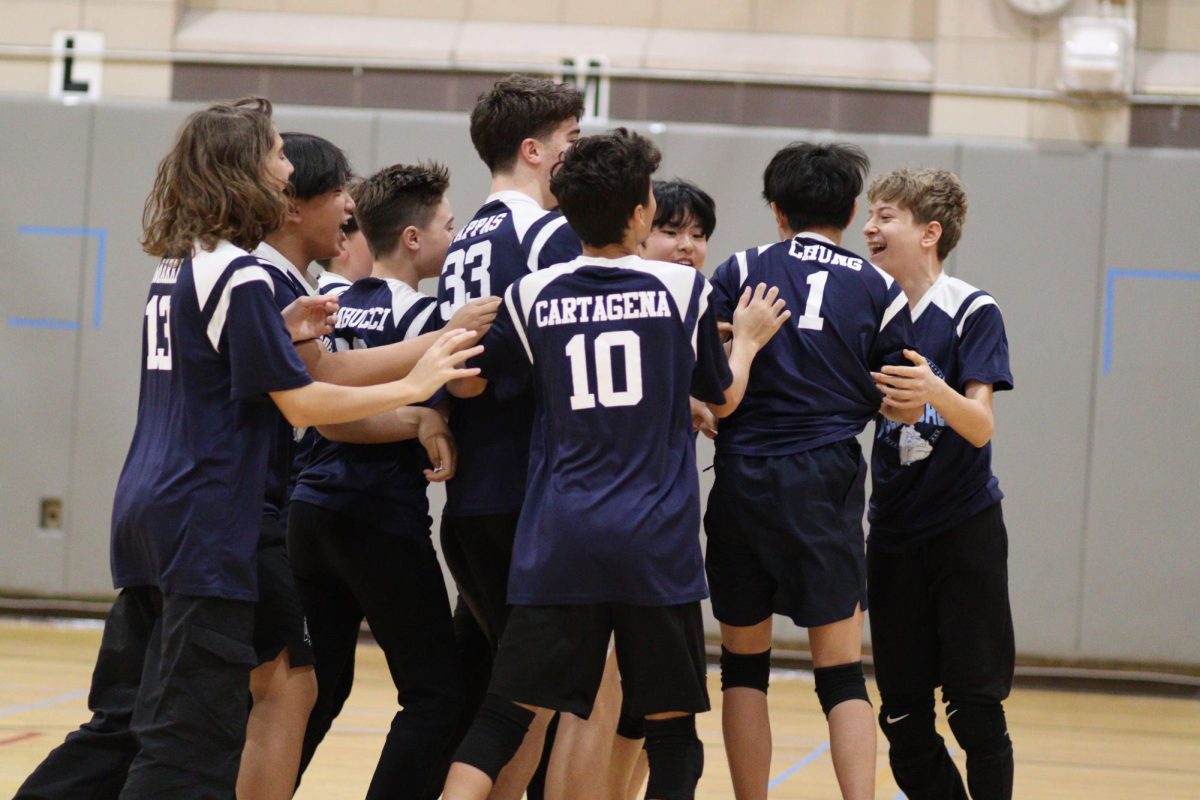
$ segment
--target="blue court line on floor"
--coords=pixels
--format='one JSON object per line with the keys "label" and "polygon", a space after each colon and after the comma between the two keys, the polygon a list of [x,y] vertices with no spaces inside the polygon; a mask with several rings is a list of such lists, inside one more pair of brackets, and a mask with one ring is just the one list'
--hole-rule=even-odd
{"label": "blue court line on floor", "polygon": [[1183,272],[1156,270],[1109,268],[1106,273],[1105,318],[1103,357],[1103,373],[1107,375],[1111,369],[1115,300],[1114,295],[1116,279],[1132,279],[1174,281],[1200,282],[1200,272]]}
{"label": "blue court line on floor", "polygon": [[[96,271],[93,312],[93,329],[99,329],[102,321],[102,305],[107,242],[107,228],[45,226],[25,225],[18,227],[18,233],[27,235],[77,237],[94,237],[97,241]],[[68,328],[60,323],[65,321],[55,320],[35,320],[20,318],[9,319],[9,325],[16,327]],[[56,324],[28,324],[36,322],[51,323]],[[78,329],[80,324],[74,323],[73,329]]]}
{"label": "blue court line on floor", "polygon": [[830,743],[824,740],[819,746],[798,762],[770,781],[768,785],[768,789],[772,789],[783,782],[815,760],[830,749]]}
{"label": "blue court line on floor", "polygon": [[0,717],[4,717],[69,701],[84,697],[88,694],[88,689],[81,689],[62,695],[31,703],[7,707],[5,708],[0,708]]}
{"label": "blue court line on floor", "polygon": [[74,320],[61,320],[38,318],[11,318],[7,321],[10,327],[20,327],[44,329],[67,330],[77,330],[81,327],[78,322]]}

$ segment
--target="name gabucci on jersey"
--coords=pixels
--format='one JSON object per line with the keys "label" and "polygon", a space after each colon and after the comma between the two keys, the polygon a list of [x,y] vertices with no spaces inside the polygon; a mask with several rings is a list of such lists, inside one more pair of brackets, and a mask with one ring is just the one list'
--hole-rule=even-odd
{"label": "name gabucci on jersey", "polygon": [[361,330],[367,330],[382,331],[391,313],[391,309],[384,307],[360,308],[347,307],[338,309],[336,328],[351,328]]}
{"label": "name gabucci on jersey", "polygon": [[536,323],[540,328],[566,324],[663,317],[671,317],[672,311],[666,290],[617,293],[599,296],[569,297],[540,300],[534,303],[534,312]]}

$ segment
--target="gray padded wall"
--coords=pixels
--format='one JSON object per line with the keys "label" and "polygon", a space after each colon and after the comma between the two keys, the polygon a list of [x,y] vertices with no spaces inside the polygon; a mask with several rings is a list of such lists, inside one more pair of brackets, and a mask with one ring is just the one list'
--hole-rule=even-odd
{"label": "gray padded wall", "polygon": [[1195,462],[1200,433],[1195,414],[1200,405],[1200,261],[1200,159],[1193,153],[1138,151],[1110,155],[1102,268],[1158,271],[1193,280],[1165,280],[1163,275],[1115,280],[1110,371],[1104,374],[1104,330],[1101,326],[1096,339],[1093,444],[1091,458],[1091,485],[1083,554],[1084,606],[1079,634],[1082,652],[1120,659],[1131,657],[1196,664],[1200,645],[1200,521],[1200,473]]}
{"label": "gray padded wall", "polygon": [[998,394],[994,402],[997,430],[994,446],[994,467],[1006,496],[1004,510],[1009,532],[1011,595],[1020,648],[1058,658],[1080,655],[1076,633],[1082,600],[1081,553],[1086,482],[1092,366],[1090,347],[1095,331],[1097,290],[1100,284],[1097,260],[1102,217],[1104,155],[1094,151],[1000,147],[964,148],[961,175],[970,196],[968,218],[957,256],[956,276],[993,294],[1005,318],[1016,391]]}
{"label": "gray padded wall", "polygon": [[[1112,370],[1103,372],[1106,271],[1109,267],[1196,273],[1200,236],[1193,217],[1200,202],[1200,156],[1183,152],[1118,152],[873,136],[849,138],[867,149],[875,173],[903,165],[946,165],[962,174],[972,202],[964,239],[947,269],[995,295],[1007,319],[1017,391],[997,397],[996,469],[1008,497],[1011,583],[1020,652],[1031,655],[1200,664],[1200,605],[1197,471],[1186,458],[1200,445],[1200,431],[1189,414],[1200,402],[1200,337],[1196,336],[1200,281],[1117,280]],[[14,146],[0,152],[6,190],[0,202],[0,244],[6,253],[6,292],[0,302],[0,365],[10,377],[0,400],[5,445],[0,455],[0,590],[25,593],[109,596],[107,533],[112,494],[135,417],[142,308],[153,260],[140,252],[138,222],[154,168],[191,105],[117,104],[68,108],[35,101],[0,100],[0,129]],[[776,148],[799,137],[834,138],[829,132],[639,124],[665,151],[661,175],[693,178],[718,200],[719,224],[709,250],[709,272],[734,249],[773,240],[774,224],[760,197],[760,171]],[[487,190],[488,176],[470,144],[464,115],[284,107],[277,110],[279,127],[322,134],[343,146],[360,174],[399,160],[438,159],[452,168],[451,200],[460,223],[469,218]],[[28,225],[107,230],[99,329],[95,325],[97,240],[91,237],[19,234]],[[66,525],[61,533],[37,529],[38,498],[64,496]],[[78,330],[12,327],[11,317],[76,320]],[[862,207],[845,240],[861,251]],[[782,641],[803,641],[803,632],[781,622],[776,629]],[[711,445],[701,441],[700,466],[711,464]],[[430,502],[438,510],[443,494],[435,487]]]}

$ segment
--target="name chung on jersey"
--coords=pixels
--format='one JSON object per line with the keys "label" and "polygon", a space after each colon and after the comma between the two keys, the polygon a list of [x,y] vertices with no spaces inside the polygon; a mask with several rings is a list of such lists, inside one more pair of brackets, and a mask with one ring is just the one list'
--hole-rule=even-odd
{"label": "name chung on jersey", "polygon": [[671,317],[672,313],[666,290],[653,290],[649,291],[635,291],[603,295],[555,298],[539,300],[534,305],[534,314],[537,325],[543,328],[557,325],[663,317]]}
{"label": "name chung on jersey", "polygon": [[815,243],[797,238],[792,238],[790,246],[789,255],[800,260],[846,267],[856,271],[862,270],[864,264],[863,259],[836,252],[819,243]]}

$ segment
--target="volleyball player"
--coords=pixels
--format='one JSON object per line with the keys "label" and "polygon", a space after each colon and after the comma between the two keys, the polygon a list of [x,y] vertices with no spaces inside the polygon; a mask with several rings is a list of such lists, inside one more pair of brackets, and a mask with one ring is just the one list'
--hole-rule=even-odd
{"label": "volleyball player", "polygon": [[[739,402],[754,354],[788,316],[764,285],[738,308],[732,374],[707,302],[711,291],[702,276],[690,267],[645,261],[635,254],[649,232],[656,207],[649,179],[661,158],[656,147],[644,137],[622,130],[582,139],[567,153],[551,181],[556,197],[585,244],[583,257],[519,279],[509,289],[486,346],[483,374],[501,398],[532,384],[537,400],[529,482],[514,545],[509,600],[512,604],[486,699],[455,757],[444,795],[447,800],[486,798],[501,768],[512,757],[539,707],[588,716],[600,681],[610,637],[614,636],[629,712],[646,721],[651,798],[691,797],[702,770],[703,749],[696,735],[694,714],[708,709],[700,600],[706,593],[698,540],[699,491],[687,398],[691,393],[728,414]],[[480,391],[483,379],[450,387],[452,393]]]}
{"label": "volleyball player", "polygon": [[49,755],[18,792],[18,797],[206,798],[233,795],[244,738],[250,669],[256,662],[252,639],[257,584],[256,559],[268,456],[281,411],[294,425],[345,422],[426,398],[447,378],[476,374],[453,366],[481,348],[460,350],[473,336],[464,330],[441,338],[404,380],[366,388],[348,388],[312,381],[302,365],[274,300],[272,282],[250,249],[287,214],[286,182],[291,170],[265,100],[253,98],[197,111],[188,117],[159,168],[144,214],[144,250],[163,259],[154,274],[146,306],[137,424],[114,500],[111,562],[118,596],[106,624],[89,697],[93,717]]}
{"label": "volleyball player", "polygon": [[[564,713],[547,734],[547,748],[554,744],[547,778],[547,796],[554,800],[600,798],[607,800],[636,800],[646,780],[648,765],[644,749],[644,725],[641,719],[620,713],[622,698],[615,651],[610,650],[600,688],[591,714],[586,720]],[[667,181],[654,180],[652,184],[656,208],[650,232],[640,248],[639,255],[646,260],[682,264],[702,271],[706,261],[708,242],[716,226],[715,203],[709,194],[690,181],[675,179]],[[692,399],[693,424],[710,436],[716,436],[715,419],[705,404]]]}
{"label": "volleyball player", "polygon": [[1015,646],[1007,577],[1008,541],[1001,508],[1002,493],[991,469],[991,439],[994,431],[993,392],[1013,389],[1007,342],[1001,310],[990,294],[943,272],[943,262],[960,239],[967,209],[967,197],[959,179],[946,169],[898,170],[876,178],[868,189],[871,211],[864,233],[873,259],[900,283],[911,307],[917,346],[905,352],[908,365],[886,366],[875,375],[892,415],[910,415],[907,421],[879,419],[873,451],[868,575],[875,674],[882,702],[878,721],[890,745],[889,760],[896,782],[911,800],[966,799],[962,780],[934,724],[934,690],[941,685],[947,722],[967,758],[967,786],[973,800],[1008,800],[1013,794],[1013,752],[1003,707],[1013,681]]}
{"label": "volleyball player", "polygon": [[[434,800],[440,792],[465,703],[445,584],[431,539],[427,479],[438,479],[422,442],[450,438],[443,417],[433,408],[407,409],[409,419],[397,422],[398,431],[378,435],[383,441],[363,443],[360,431],[355,443],[320,440],[292,496],[288,547],[317,656],[318,703],[308,722],[303,758],[306,765],[350,693],[359,628],[365,617],[386,658],[401,709],[394,717],[366,797]],[[415,338],[441,326],[436,299],[418,292],[418,281],[438,275],[453,234],[453,215],[446,193],[450,177],[443,166],[394,165],[377,172],[358,185],[356,216],[374,258],[372,273],[342,293],[334,336],[339,349],[372,347]],[[335,437],[347,435],[340,431],[324,431]]]}
{"label": "volleyball player", "polygon": [[856,438],[880,407],[883,398],[870,373],[912,341],[904,294],[891,278],[839,243],[852,218],[869,164],[864,152],[854,145],[795,143],[777,151],[765,169],[763,194],[774,214],[781,241],[736,254],[717,269],[712,279],[716,314],[727,319],[744,287],[763,282],[776,285],[791,308],[804,310],[758,355],[742,407],[722,423],[716,441],[715,479],[704,520],[708,541],[706,562],[714,615],[721,625],[722,725],[735,796],[740,800],[763,800],[767,794],[772,746],[767,698],[774,614],[783,614],[808,630],[818,699],[829,725],[831,756],[843,798],[855,800],[875,797],[875,728],[861,663],[862,626],[866,600],[863,518],[866,468]]}
{"label": "volleyball player", "polygon": [[[579,134],[579,119],[583,112],[583,96],[571,86],[544,79],[515,75],[501,80],[480,96],[470,118],[470,135],[476,150],[492,175],[490,195],[471,220],[462,226],[453,241],[439,281],[438,298],[444,320],[471,298],[502,294],[517,277],[579,255],[582,245],[561,214],[546,210],[557,204],[550,187],[550,173]],[[512,544],[525,490],[533,412],[530,392],[520,392],[502,400],[489,388],[481,396],[454,403],[450,423],[460,451],[457,476],[446,484],[447,497],[440,530],[442,552],[461,596],[488,640],[494,656],[507,615],[507,593]],[[534,727],[529,744],[507,772],[495,800],[515,800],[521,796],[537,763],[546,719],[541,719]],[[466,664],[469,703],[473,706],[482,701],[488,675],[487,664]],[[459,626],[464,651],[475,632],[468,626]]]}

